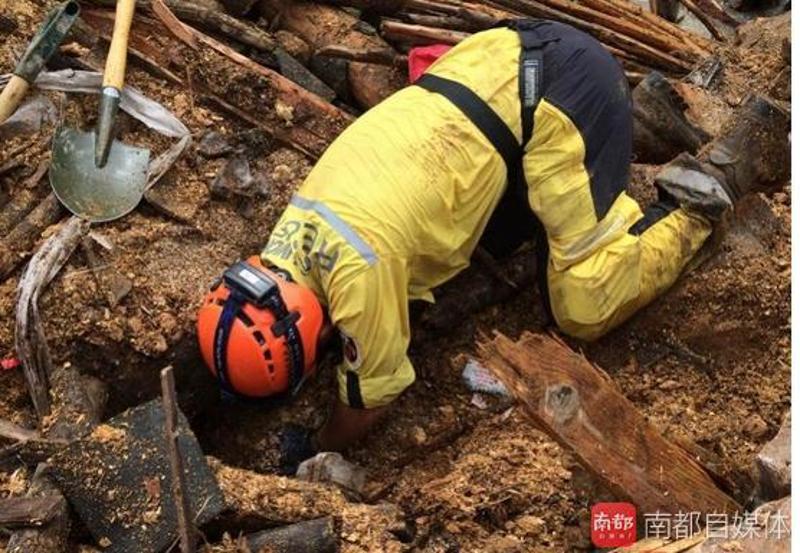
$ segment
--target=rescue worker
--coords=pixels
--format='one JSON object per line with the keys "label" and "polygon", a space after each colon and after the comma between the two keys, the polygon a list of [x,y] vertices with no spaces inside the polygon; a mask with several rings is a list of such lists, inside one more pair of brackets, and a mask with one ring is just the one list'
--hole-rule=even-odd
{"label": "rescue worker", "polygon": [[713,222],[756,183],[781,179],[762,170],[771,133],[788,134],[788,115],[761,98],[749,101],[737,126],[698,159],[684,154],[665,167],[658,178],[659,200],[644,212],[626,192],[632,148],[631,98],[624,72],[611,55],[592,37],[566,25],[548,21],[523,21],[473,35],[436,60],[421,79],[368,111],[341,134],[319,160],[278,221],[261,256],[234,265],[206,298],[197,319],[202,355],[226,392],[250,398],[292,393],[311,372],[331,341],[341,341],[342,359],[337,369],[339,397],[325,425],[317,431],[287,430],[282,443],[288,472],[317,451],[342,449],[362,437],[416,377],[407,353],[410,338],[409,299],[433,301],[432,290],[466,268],[479,242],[496,256],[508,255],[526,240],[536,240],[544,306],[563,333],[592,341],[616,326],[670,287],[711,232]]}

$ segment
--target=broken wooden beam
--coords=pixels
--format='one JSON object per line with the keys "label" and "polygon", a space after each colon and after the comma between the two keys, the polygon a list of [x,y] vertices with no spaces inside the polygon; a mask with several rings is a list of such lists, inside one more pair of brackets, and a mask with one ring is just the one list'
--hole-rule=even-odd
{"label": "broken wooden beam", "polygon": [[25,428],[7,420],[0,419],[0,437],[1,437],[23,442],[38,438],[39,434],[37,431]]}
{"label": "broken wooden beam", "polygon": [[22,218],[30,212],[37,204],[40,195],[35,188],[39,181],[49,168],[49,162],[43,162],[32,177],[28,179],[28,183],[32,186],[23,186],[16,189],[7,203],[0,210],[0,236],[4,236],[18,224]]}
{"label": "broken wooden beam", "polygon": [[[52,370],[52,364],[39,312],[38,301],[42,292],[63,266],[88,230],[90,224],[73,216],[39,248],[32,258],[18,285],[15,334],[15,342],[17,353],[22,363],[35,411],[41,420],[50,413],[49,381]],[[39,212],[41,207],[45,206],[46,215],[54,212],[60,215],[62,209],[54,195],[50,194],[43,204],[33,210],[32,214]],[[45,229],[29,223],[32,228],[36,228],[36,232],[31,231],[27,233],[37,237]],[[34,218],[40,223],[47,218],[43,216]]]}
{"label": "broken wooden beam", "polygon": [[60,499],[57,512],[48,522],[37,528],[24,528],[11,535],[6,547],[7,553],[61,553],[67,550],[67,543],[71,525],[68,506],[61,493],[47,475],[47,465],[39,464],[36,469],[28,491],[26,497],[55,497]]}
{"label": "broken wooden beam", "polygon": [[411,24],[447,29],[454,31],[458,31],[471,33],[489,29],[493,26],[489,21],[485,22],[474,22],[473,20],[453,15],[434,15],[411,13],[402,13],[397,16],[404,21]]}
{"label": "broken wooden beam", "polygon": [[[52,377],[53,389],[53,415],[48,418],[43,430],[44,439],[35,438],[23,443],[44,446],[44,450],[39,457],[48,458],[68,444],[70,440],[80,437],[96,425],[102,417],[107,396],[104,384],[96,379],[82,375],[71,364],[54,369]],[[67,541],[71,525],[70,514],[67,503],[60,490],[51,479],[48,465],[40,462],[33,477],[27,496],[32,497],[47,496],[60,498],[59,508],[52,520],[40,527],[22,529],[13,534],[9,540],[7,549],[8,553],[60,553],[67,550]]]}
{"label": "broken wooden beam", "polygon": [[592,35],[602,43],[617,47],[628,52],[649,65],[682,75],[691,70],[692,62],[676,57],[675,50],[663,50],[625,34],[616,28],[612,29],[592,21],[587,21],[576,15],[562,12],[555,8],[529,0],[493,0],[496,4],[516,10],[522,10],[525,15],[556,20],[571,25]]}
{"label": "broken wooden beam", "polygon": [[162,397],[165,423],[164,427],[172,477],[172,490],[175,507],[177,514],[177,522],[181,553],[194,553],[196,541],[196,533],[193,523],[193,518],[190,505],[188,501],[188,493],[182,456],[178,442],[179,435],[177,431],[178,421],[178,410],[173,369],[170,365],[161,371]]}
{"label": "broken wooden beam", "polygon": [[[162,22],[137,15],[132,27],[128,47],[129,52],[169,80],[181,84],[186,82],[185,75],[191,74],[191,81],[195,91],[217,103],[221,101],[243,114],[255,113],[249,118],[261,120],[259,126],[277,139],[317,158],[341,131],[353,121],[353,117],[315,94],[304,89],[282,75],[246,57],[216,40],[186,25],[204,47],[205,55],[201,56],[189,48],[184,48],[180,38],[172,35]],[[108,40],[111,35],[113,21],[104,10],[84,10],[82,17],[91,27],[90,31]],[[283,103],[292,112],[293,118],[288,122],[276,115],[275,105]],[[168,52],[182,51],[185,62],[178,66],[180,71],[167,69],[176,65],[176,58]],[[156,32],[165,47],[156,47],[151,39]],[[249,86],[238,87],[230,85],[245,78]],[[263,91],[259,94],[252,94],[253,86]],[[243,76],[240,67],[244,67],[249,75]],[[209,60],[225,62],[211,65]]]}
{"label": "broken wooden beam", "polygon": [[[532,249],[522,249],[506,261],[501,264],[480,248],[473,253],[472,266],[438,289],[436,303],[425,305],[419,316],[418,321],[425,331],[438,336],[450,333],[464,323],[465,318],[490,306],[500,304],[518,296],[520,291],[534,285],[537,273],[535,253]],[[460,291],[467,282],[471,293],[465,297]]]}
{"label": "broken wooden beam", "polygon": [[250,550],[255,552],[266,551],[273,553],[294,553],[298,552],[335,553],[338,549],[338,533],[334,519],[331,516],[312,520],[300,522],[278,528],[253,533],[245,536],[245,540]]}
{"label": "broken wooden beam", "polygon": [[519,402],[523,411],[532,422],[575,456],[583,466],[617,496],[631,501],[644,513],[666,512],[732,513],[742,510],[736,501],[720,490],[703,467],[682,448],[666,440],[619,390],[608,375],[554,336],[526,332],[516,343],[498,332],[493,339],[484,338],[478,345],[482,361],[505,385]]}
{"label": "broken wooden beam", "polygon": [[383,551],[398,550],[400,543],[394,532],[407,531],[403,512],[395,505],[387,503],[374,504],[350,503],[342,492],[333,486],[315,482],[307,482],[271,474],[263,474],[228,466],[209,456],[208,460],[223,492],[228,509],[208,525],[209,533],[234,529],[245,534],[260,531],[266,527],[283,526],[332,516],[340,522],[342,530],[335,535],[348,536],[349,545],[357,550],[366,551]]}
{"label": "broken wooden beam", "polygon": [[43,432],[48,440],[63,443],[79,438],[91,432],[93,428],[101,422],[108,397],[107,386],[97,378],[83,374],[75,367],[70,364],[54,369],[50,379],[51,383],[54,410],[54,415],[47,420]]}
{"label": "broken wooden beam", "polygon": [[[274,50],[278,45],[274,38],[267,32],[249,22],[227,14],[221,10],[221,5],[210,6],[200,2],[192,2],[184,0],[159,0],[158,4],[154,5],[147,1],[138,0],[137,5],[143,9],[150,9],[162,18],[158,12],[159,8],[154,6],[159,4],[175,15],[178,19],[196,24],[259,50],[270,52]],[[114,7],[117,0],[90,0],[94,5],[106,7]],[[193,40],[186,35],[188,41]]]}
{"label": "broken wooden beam", "polygon": [[40,526],[52,520],[64,507],[65,500],[59,495],[44,495],[40,496],[10,497],[0,499],[0,526],[9,526],[13,527],[24,526]]}
{"label": "broken wooden beam", "polygon": [[469,37],[469,33],[440,28],[430,27],[422,25],[410,24],[389,20],[385,20],[381,26],[381,33],[388,40],[402,42],[415,45],[434,44],[443,44],[454,45]]}
{"label": "broken wooden beam", "polygon": [[247,532],[256,531],[265,527],[289,524],[324,517],[341,511],[348,502],[343,492],[336,488],[315,482],[308,482],[271,474],[262,474],[226,465],[209,456],[208,461],[223,493],[228,509],[221,516],[222,528],[237,528]]}
{"label": "broken wooden beam", "polygon": [[[361,32],[358,18],[338,8],[304,1],[266,0],[259,5],[263,15],[270,20],[278,18],[281,28],[290,31],[303,39],[315,50],[333,45],[337,45],[357,49],[391,48],[381,37]],[[375,105],[406,84],[405,72],[392,67],[382,66],[369,63],[353,62],[346,65],[346,75],[349,91],[360,107],[367,109]],[[333,89],[338,87],[329,82]]]}
{"label": "broken wooden beam", "polygon": [[392,48],[356,49],[338,45],[329,45],[315,51],[315,55],[320,56],[337,58],[360,62],[392,66],[407,69],[408,57],[400,54]]}
{"label": "broken wooden beam", "polygon": [[726,42],[726,38],[718,28],[711,17],[700,7],[692,0],[679,0],[704,26],[715,39],[721,42]]}

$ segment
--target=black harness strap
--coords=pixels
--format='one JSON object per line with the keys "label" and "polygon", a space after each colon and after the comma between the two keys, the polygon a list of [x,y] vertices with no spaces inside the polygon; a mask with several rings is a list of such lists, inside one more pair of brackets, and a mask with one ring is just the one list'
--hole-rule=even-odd
{"label": "black harness strap", "polygon": [[514,135],[506,124],[487,103],[466,86],[458,82],[431,74],[424,74],[414,83],[431,92],[438,93],[445,97],[461,110],[464,114],[484,135],[492,144],[504,160],[509,171],[515,166],[519,157],[519,145]]}
{"label": "black harness strap", "polygon": [[545,42],[539,39],[535,30],[536,22],[532,20],[505,21],[499,26],[506,26],[517,31],[521,45],[518,80],[521,109],[522,140],[520,145],[509,127],[484,100],[463,84],[431,74],[425,74],[414,83],[429,91],[441,94],[461,110],[492,144],[504,160],[507,170],[507,187],[493,213],[481,238],[481,243],[495,258],[509,255],[527,240],[535,239],[537,246],[538,282],[548,324],[553,322],[547,280],[547,269],[549,261],[549,248],[545,228],[530,207],[528,199],[528,188],[524,173],[523,161],[526,147],[533,135],[535,111],[543,95],[544,55]]}
{"label": "black harness strap", "polygon": [[519,23],[517,29],[521,44],[521,51],[519,67],[519,86],[521,105],[522,139],[521,147],[524,151],[533,134],[534,126],[534,114],[543,93],[543,51],[544,43],[538,39],[531,28]]}

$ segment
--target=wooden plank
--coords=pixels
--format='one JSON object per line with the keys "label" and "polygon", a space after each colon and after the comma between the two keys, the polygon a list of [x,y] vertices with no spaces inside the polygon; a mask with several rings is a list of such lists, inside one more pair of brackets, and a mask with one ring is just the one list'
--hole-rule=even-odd
{"label": "wooden plank", "polygon": [[689,550],[698,544],[703,543],[706,539],[704,533],[700,532],[694,536],[682,539],[665,545],[658,550],[659,553],[682,553]]}
{"label": "wooden plank", "polygon": [[[77,438],[98,422],[102,415],[107,397],[105,387],[99,380],[81,375],[73,366],[63,366],[55,369],[52,376],[54,408],[50,423],[44,433],[45,439],[37,439],[18,443],[36,444],[53,446],[66,445],[68,439]],[[49,476],[49,466],[39,463],[31,481],[28,497],[55,497],[60,500],[55,515],[46,523],[39,527],[24,528],[11,535],[6,549],[10,553],[60,553],[67,550],[67,542],[71,525],[70,512],[67,503],[58,487],[54,484]]]}
{"label": "wooden plank", "polygon": [[18,425],[8,420],[0,419],[0,436],[2,437],[24,442],[32,439],[36,439],[40,436],[37,431],[28,429]]}
{"label": "wooden plank", "polygon": [[245,540],[250,550],[255,552],[266,551],[273,553],[295,553],[301,551],[307,551],[317,553],[335,553],[338,549],[338,534],[333,516],[318,519],[298,522],[290,525],[246,535]]}
{"label": "wooden plank", "polygon": [[[49,383],[52,363],[38,307],[39,297],[67,260],[89,228],[89,223],[73,217],[60,227],[58,231],[47,239],[32,258],[18,284],[18,301],[16,310],[15,343],[17,353],[22,363],[35,411],[41,420],[50,413]],[[52,193],[26,217],[4,241],[0,241],[0,266],[5,254],[19,239],[19,235],[24,234],[34,241],[48,225],[58,220],[63,211],[56,197]],[[20,227],[30,228],[34,231],[16,232]]]}
{"label": "wooden plank", "polygon": [[659,538],[646,538],[637,542],[628,546],[617,548],[608,553],[649,553],[664,545],[666,541]]}
{"label": "wooden plank", "polygon": [[[224,97],[226,105],[241,114],[249,115],[251,119],[260,119],[259,127],[278,140],[314,157],[318,157],[354,118],[340,109],[275,72],[257,63],[188,25],[184,25],[200,43],[204,51],[201,57],[192,49],[184,49],[179,37],[173,36],[161,21],[137,14],[132,27],[129,43],[129,51],[168,80],[188,86],[184,76],[190,74],[192,85],[199,94],[219,104]],[[83,10],[81,17],[91,29],[86,32],[108,39],[113,28],[113,15],[103,10]],[[255,94],[248,88],[230,88],[230,79],[240,78],[242,67],[270,91],[268,95]],[[277,100],[291,107],[297,118],[290,126],[275,114],[274,104]],[[207,54],[211,55],[215,72],[209,73],[208,68],[202,70],[192,66],[193,60],[205,59]],[[179,52],[183,50],[186,61],[170,56],[170,52]],[[154,34],[159,36],[159,44],[151,40]],[[168,67],[181,68],[173,73]]]}
{"label": "wooden plank", "polygon": [[638,541],[631,545],[615,549],[608,553],[682,553],[705,541],[705,537],[703,533],[698,533],[697,535],[675,541],[670,541],[658,538],[646,538]]}
{"label": "wooden plank", "polygon": [[478,346],[484,364],[494,372],[520,402],[524,412],[536,425],[567,449],[574,453],[582,465],[619,497],[630,500],[643,512],[676,513],[680,512],[731,513],[742,510],[738,503],[718,488],[704,468],[682,448],[665,439],[623,395],[608,375],[553,335],[524,333],[517,343],[499,333],[492,339],[483,339]]}
{"label": "wooden plank", "polygon": [[64,506],[65,500],[59,495],[46,495],[37,497],[33,496],[27,497],[11,497],[0,499],[0,526],[38,526],[46,523],[54,518]]}
{"label": "wooden plank", "polygon": [[47,475],[47,465],[38,465],[31,482],[31,486],[26,497],[32,498],[42,496],[59,498],[58,509],[54,516],[46,523],[39,527],[22,528],[11,535],[7,544],[6,550],[10,553],[60,553],[67,550],[67,542],[71,526],[68,506],[66,501]]}
{"label": "wooden plank", "polygon": [[182,458],[178,442],[178,410],[173,369],[169,366],[161,371],[162,398],[165,415],[165,432],[169,455],[172,475],[172,490],[177,513],[178,531],[181,553],[191,553],[195,550],[196,534],[193,525],[193,518],[186,491],[186,481]]}

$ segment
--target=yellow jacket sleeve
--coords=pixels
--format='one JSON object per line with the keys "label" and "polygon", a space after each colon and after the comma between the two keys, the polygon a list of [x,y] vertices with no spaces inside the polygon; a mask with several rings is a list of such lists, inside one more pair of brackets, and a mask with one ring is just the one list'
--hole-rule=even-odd
{"label": "yellow jacket sleeve", "polygon": [[415,380],[414,370],[406,354],[410,338],[407,284],[408,279],[406,263],[402,259],[391,256],[383,256],[379,261],[350,278],[348,282],[336,288],[330,299],[330,312],[334,323],[342,334],[343,344],[343,360],[338,369],[339,394],[342,402],[354,408],[374,408],[388,404]]}

